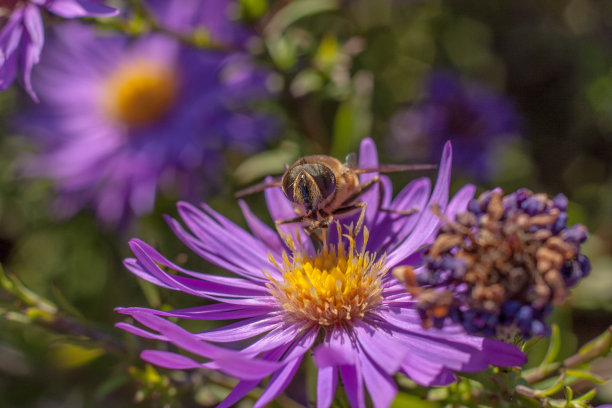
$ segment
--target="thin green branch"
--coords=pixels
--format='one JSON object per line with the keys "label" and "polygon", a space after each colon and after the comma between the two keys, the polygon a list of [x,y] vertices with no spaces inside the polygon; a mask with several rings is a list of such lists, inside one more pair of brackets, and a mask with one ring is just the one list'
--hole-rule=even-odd
{"label": "thin green branch", "polygon": [[567,358],[561,362],[546,364],[543,368],[524,376],[524,379],[531,385],[538,383],[544,380],[561,374],[564,370],[574,368],[590,362],[595,359],[608,353],[612,344],[612,325],[607,330],[583,347],[575,354]]}

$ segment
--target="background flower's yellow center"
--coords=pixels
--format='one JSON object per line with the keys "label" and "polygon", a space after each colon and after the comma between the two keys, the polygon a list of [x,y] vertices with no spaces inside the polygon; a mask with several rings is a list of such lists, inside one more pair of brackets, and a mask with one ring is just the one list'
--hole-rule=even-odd
{"label": "background flower's yellow center", "polygon": [[349,248],[345,248],[340,242],[338,248],[325,249],[313,257],[306,256],[293,248],[292,260],[283,253],[283,264],[279,264],[270,256],[271,262],[282,272],[283,280],[278,281],[269,276],[272,283],[268,287],[291,317],[297,320],[312,322],[321,326],[329,326],[346,323],[354,319],[360,319],[382,300],[380,282],[386,270],[384,257],[378,261],[374,261],[374,256],[362,250],[359,254],[354,247],[354,240],[350,238]]}
{"label": "background flower's yellow center", "polygon": [[176,94],[178,86],[174,70],[166,65],[159,62],[143,60],[136,60],[123,65],[112,74],[105,85],[103,104],[105,110],[110,117],[120,123],[130,126],[146,125],[155,122],[164,116],[169,110]]}

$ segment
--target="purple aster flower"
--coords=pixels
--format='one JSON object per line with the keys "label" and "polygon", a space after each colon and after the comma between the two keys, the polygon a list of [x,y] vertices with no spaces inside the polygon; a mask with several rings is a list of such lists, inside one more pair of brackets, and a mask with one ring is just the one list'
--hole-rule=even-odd
{"label": "purple aster flower", "polygon": [[190,34],[195,30],[200,30],[202,35],[207,35],[213,43],[228,46],[239,46],[244,45],[255,34],[237,21],[236,16],[239,6],[238,2],[234,0],[146,0],[149,6],[154,14],[166,28],[185,34]]}
{"label": "purple aster flower", "polygon": [[34,74],[34,82],[40,94],[41,103],[24,117],[21,124],[36,140],[43,151],[29,161],[28,174],[54,179],[61,194],[56,208],[63,214],[70,215],[92,201],[99,218],[108,223],[122,222],[133,213],[142,215],[152,209],[158,188],[175,191],[185,198],[194,198],[214,187],[222,152],[226,148],[241,149],[250,152],[257,150],[274,134],[276,125],[269,116],[255,115],[249,110],[248,101],[270,97],[264,85],[268,74],[252,65],[246,56],[203,52],[187,47],[163,35],[152,35],[133,40],[119,35],[100,37],[87,27],[75,24],[61,26],[44,51],[45,59]]}
{"label": "purple aster flower", "polygon": [[21,71],[21,79],[26,90],[33,99],[37,100],[31,81],[32,69],[39,61],[44,42],[44,30],[41,12],[41,8],[53,14],[66,18],[91,17],[103,17],[116,15],[118,11],[94,1],[80,0],[2,0],[0,4],[0,24],[2,28],[0,34],[0,90],[6,90],[13,82],[17,75],[17,70]]}
{"label": "purple aster flower", "polygon": [[[449,216],[464,210],[474,191],[474,186],[465,186],[449,201],[451,150],[449,143],[444,150],[437,182],[431,193],[429,178],[419,178],[410,183],[393,200],[388,193],[383,198],[384,208],[399,210],[417,208],[419,213],[409,216],[377,211],[379,195],[375,192],[363,195],[367,206],[364,227],[359,233],[343,218],[337,226],[344,234],[330,238],[330,245],[316,250],[299,225],[283,225],[283,239],[254,215],[243,201],[239,203],[252,234],[243,230],[205,204],[198,208],[186,203],[178,203],[178,211],[187,229],[176,219],[167,219],[174,233],[199,256],[234,273],[238,277],[222,277],[189,270],[173,263],[142,241],[136,239],[129,242],[136,258],[126,260],[125,265],[135,275],[159,286],[214,301],[214,304],[168,311],[134,307],[117,309],[142,324],[118,323],[118,327],[143,337],[171,343],[191,353],[191,357],[170,351],[144,350],[140,356],[150,363],[173,369],[209,368],[220,371],[241,380],[219,407],[231,407],[270,374],[270,381],[254,407],[265,406],[282,392],[293,378],[305,354],[312,350],[318,370],[317,407],[328,407],[332,403],[340,375],[350,404],[355,407],[365,407],[367,390],[375,407],[388,407],[398,390],[392,376],[400,371],[425,386],[449,384],[455,380],[454,371],[479,371],[491,364],[510,366],[523,364],[526,358],[516,347],[499,341],[467,335],[459,324],[439,329],[423,330],[414,298],[388,272],[390,268],[410,262],[424,245],[430,242],[441,222],[440,218],[427,209],[436,204]],[[295,216],[294,210],[279,188],[265,190],[265,196],[272,218],[277,221]],[[193,333],[170,321],[167,317],[194,320],[236,320],[222,328]],[[367,168],[378,165],[376,150],[372,139],[365,139],[360,148],[360,167]],[[242,349],[230,351],[210,343],[229,343]],[[383,177],[387,192],[391,191],[390,179]],[[211,360],[202,363],[197,356]],[[368,173],[361,181],[374,176]]]}
{"label": "purple aster flower", "polygon": [[499,161],[496,152],[502,143],[509,140],[519,132],[521,126],[519,117],[512,103],[507,99],[495,93],[478,83],[464,81],[458,76],[450,72],[435,72],[427,79],[423,97],[414,107],[401,110],[395,114],[391,122],[390,134],[387,143],[389,152],[405,159],[433,159],[438,157],[444,142],[451,139],[455,152],[456,166],[479,180],[488,180],[494,172]]}
{"label": "purple aster flower", "polygon": [[[580,245],[587,239],[587,229],[581,225],[567,226],[567,199],[562,193],[553,198],[522,189],[504,197],[501,188],[483,193],[478,199],[471,200],[466,211],[457,214],[455,219],[442,226],[433,244],[425,253],[424,265],[414,278],[407,277],[411,291],[418,299],[417,308],[421,314],[425,326],[443,326],[446,316],[463,325],[468,332],[504,336],[520,332],[524,339],[534,335],[546,335],[550,332],[544,320],[552,310],[552,304],[561,304],[569,295],[569,289],[590,272],[589,259],[580,253]],[[410,269],[402,272],[410,274]]]}

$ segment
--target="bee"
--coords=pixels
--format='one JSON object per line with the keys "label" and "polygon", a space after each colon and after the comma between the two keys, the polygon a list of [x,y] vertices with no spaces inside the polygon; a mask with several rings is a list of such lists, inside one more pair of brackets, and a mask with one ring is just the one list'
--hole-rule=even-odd
{"label": "bee", "polygon": [[281,178],[271,182],[263,182],[236,192],[234,197],[238,198],[275,187],[280,187],[286,197],[292,204],[296,213],[296,217],[288,219],[275,221],[277,229],[280,225],[300,222],[310,236],[317,230],[325,231],[330,225],[334,218],[340,218],[361,211],[356,230],[358,231],[365,215],[366,204],[360,198],[378,184],[379,204],[379,210],[404,215],[410,215],[415,213],[417,209],[410,209],[403,211],[381,208],[384,194],[384,187],[378,175],[365,182],[361,183],[358,176],[367,173],[384,173],[436,169],[436,165],[425,164],[409,165],[385,165],[375,168],[357,168],[357,155],[351,152],[344,163],[333,157],[325,155],[314,155],[302,157],[286,169]]}

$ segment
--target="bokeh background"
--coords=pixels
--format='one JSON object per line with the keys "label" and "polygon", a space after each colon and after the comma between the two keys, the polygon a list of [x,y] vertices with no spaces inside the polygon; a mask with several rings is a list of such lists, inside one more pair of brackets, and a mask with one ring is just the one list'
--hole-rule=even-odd
{"label": "bokeh background", "polygon": [[[152,210],[128,216],[119,223],[104,222],[88,204],[68,216],[58,211],[58,180],[25,172],[23,166],[43,149],[38,136],[27,125],[43,115],[45,100],[37,106],[17,85],[0,94],[0,264],[37,295],[54,303],[61,313],[100,336],[101,343],[86,341],[69,327],[64,332],[35,322],[37,316],[11,295],[0,290],[0,407],[165,406],[214,406],[229,385],[211,382],[196,373],[182,374],[153,370],[138,359],[139,340],[112,327],[121,318],[112,309],[118,306],[190,306],[195,301],[136,280],[121,264],[129,255],[128,239],[141,238],[194,269],[222,273],[187,251],[172,234],[161,215],[176,215],[176,200],[204,201],[244,227],[233,192],[266,176],[281,174],[285,165],[306,154],[323,153],[340,158],[357,149],[360,139],[371,136],[378,145],[382,163],[436,163],[444,140],[451,139],[455,151],[454,190],[466,182],[476,183],[480,191],[500,185],[508,193],[522,186],[554,195],[561,192],[569,197],[570,224],[585,223],[591,234],[584,251],[592,259],[592,274],[575,289],[573,297],[550,318],[562,327],[562,356],[569,354],[612,324],[612,3],[593,0],[489,1],[467,0],[347,0],[343,1],[307,0],[284,1],[248,0],[220,2],[201,0],[213,8],[231,4],[222,17],[246,32],[245,37],[219,37],[227,48],[215,49],[205,40],[193,46],[194,52],[228,56],[238,53],[249,60],[237,62],[239,68],[255,66],[265,77],[263,94],[253,94],[245,84],[233,90],[238,98],[252,98],[265,121],[252,125],[259,137],[256,145],[245,136],[245,127],[237,126],[215,136],[239,143],[219,144],[214,166],[189,169],[189,193],[177,188],[159,189]],[[85,21],[101,36],[119,32],[133,42],[151,35],[177,35],[152,28],[138,11],[143,2],[106,2],[123,10],[119,17],[101,22]],[[185,32],[199,39],[213,30],[203,17]],[[257,214],[269,221],[262,193],[246,198]],[[50,31],[64,23],[46,15],[48,48],[63,40]],[[596,361],[595,373],[612,377],[612,358]],[[612,402],[612,383],[601,385],[597,401]],[[415,174],[393,174],[394,186],[406,184]],[[52,63],[45,53],[34,73]],[[545,342],[534,350],[534,360],[545,348]],[[224,72],[206,72],[200,75],[219,76]],[[176,179],[185,181],[185,174],[177,172]]]}

